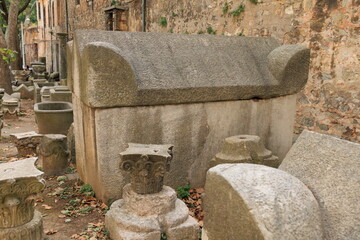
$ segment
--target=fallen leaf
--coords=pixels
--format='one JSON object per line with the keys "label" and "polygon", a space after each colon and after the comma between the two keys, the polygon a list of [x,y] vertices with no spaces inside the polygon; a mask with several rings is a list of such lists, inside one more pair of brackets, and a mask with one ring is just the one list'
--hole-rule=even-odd
{"label": "fallen leaf", "polygon": [[46,230],[44,231],[46,235],[52,235],[57,233],[58,231],[54,229],[50,229],[52,230]]}

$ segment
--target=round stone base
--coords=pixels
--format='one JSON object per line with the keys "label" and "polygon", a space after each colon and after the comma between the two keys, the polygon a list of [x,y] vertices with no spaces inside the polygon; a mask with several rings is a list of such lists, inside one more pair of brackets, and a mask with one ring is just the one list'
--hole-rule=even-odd
{"label": "round stone base", "polygon": [[0,239],[3,240],[42,240],[43,238],[43,231],[42,218],[41,214],[37,211],[35,211],[33,219],[29,222],[23,225],[17,227],[9,228],[0,228]]}

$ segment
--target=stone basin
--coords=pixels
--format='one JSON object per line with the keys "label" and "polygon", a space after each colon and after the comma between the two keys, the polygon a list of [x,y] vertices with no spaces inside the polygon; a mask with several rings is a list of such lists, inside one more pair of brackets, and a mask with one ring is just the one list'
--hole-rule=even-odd
{"label": "stone basin", "polygon": [[39,103],[34,104],[35,118],[38,128],[38,133],[43,134],[65,134],[66,136],[68,130],[70,126],[73,121],[73,111],[72,104],[68,102],[43,102]]}

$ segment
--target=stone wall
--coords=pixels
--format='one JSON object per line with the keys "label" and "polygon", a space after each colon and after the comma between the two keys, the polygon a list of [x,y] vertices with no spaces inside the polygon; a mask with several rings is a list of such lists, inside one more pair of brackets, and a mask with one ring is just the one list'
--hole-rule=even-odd
{"label": "stone wall", "polygon": [[[360,142],[360,45],[359,39],[360,31],[360,0],[344,0],[340,1],[332,0],[247,0],[243,1],[209,0],[196,1],[184,0],[147,0],[147,31],[176,33],[199,34],[236,35],[274,37],[284,44],[302,44],[312,49],[311,61],[312,61],[308,83],[298,100],[298,108],[295,129],[295,133],[300,133],[303,128],[338,136],[356,142]],[[111,0],[100,0],[91,2],[84,0],[79,0],[80,4],[70,8],[70,27],[71,31],[78,29],[105,29],[105,16],[102,9],[111,5]],[[127,1],[129,9],[128,14],[128,25],[129,31],[141,31],[141,1]],[[75,5],[75,0],[70,2]]]}

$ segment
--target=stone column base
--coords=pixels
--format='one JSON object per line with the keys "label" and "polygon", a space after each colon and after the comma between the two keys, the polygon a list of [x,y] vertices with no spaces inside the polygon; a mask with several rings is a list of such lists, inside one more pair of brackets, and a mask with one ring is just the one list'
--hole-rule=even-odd
{"label": "stone column base", "polygon": [[188,213],[188,209],[182,201],[176,198],[176,194],[174,190],[169,187],[165,186],[161,192],[154,194],[148,194],[144,195],[138,194],[132,191],[128,184],[124,189],[124,198],[113,203],[110,210],[107,214],[105,220],[105,224],[110,233],[112,240],[159,240],[162,233],[166,235],[168,240],[193,240],[198,239],[198,233],[199,227],[197,223]]}
{"label": "stone column base", "polygon": [[43,229],[42,216],[40,212],[36,211],[35,210],[33,219],[29,222],[23,225],[17,227],[9,228],[0,228],[0,239],[3,240],[42,240],[43,238]]}

